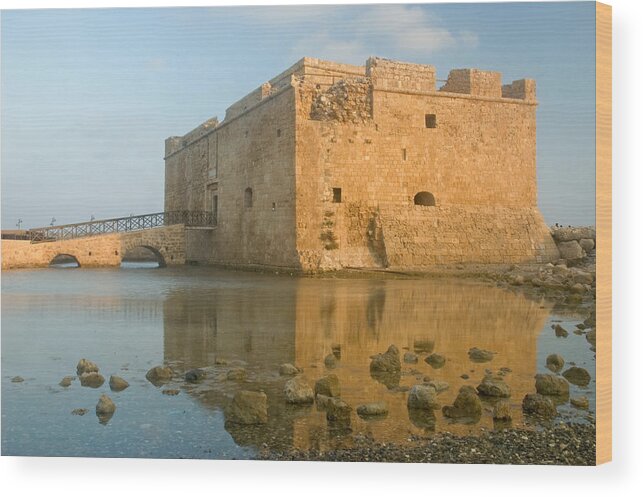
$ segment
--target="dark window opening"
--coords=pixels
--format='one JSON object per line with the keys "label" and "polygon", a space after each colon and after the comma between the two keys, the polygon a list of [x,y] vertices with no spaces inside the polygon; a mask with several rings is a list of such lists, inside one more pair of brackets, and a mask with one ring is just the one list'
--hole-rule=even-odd
{"label": "dark window opening", "polygon": [[407,150],[408,149],[404,148],[402,150],[402,160],[405,161],[407,160]]}
{"label": "dark window opening", "polygon": [[342,192],[341,188],[333,188],[333,203],[341,203],[342,199]]}
{"label": "dark window opening", "polygon": [[437,126],[437,122],[436,115],[434,114],[426,114],[425,117],[425,127],[428,128],[436,128]]}
{"label": "dark window opening", "polygon": [[212,215],[212,223],[215,227],[217,225],[218,217],[218,195],[212,195],[212,207],[211,211]]}
{"label": "dark window opening", "polygon": [[420,192],[415,195],[414,200],[414,205],[429,206],[435,206],[435,198],[433,194],[429,192],[423,191],[425,192]]}
{"label": "dark window opening", "polygon": [[244,206],[247,208],[252,208],[253,204],[253,193],[252,189],[248,187],[248,188],[245,189],[244,198]]}
{"label": "dark window opening", "polygon": [[276,202],[272,202],[272,210],[275,211],[276,209]]}
{"label": "dark window opening", "polygon": [[281,129],[278,129],[277,132],[277,137],[280,137],[281,135]]}

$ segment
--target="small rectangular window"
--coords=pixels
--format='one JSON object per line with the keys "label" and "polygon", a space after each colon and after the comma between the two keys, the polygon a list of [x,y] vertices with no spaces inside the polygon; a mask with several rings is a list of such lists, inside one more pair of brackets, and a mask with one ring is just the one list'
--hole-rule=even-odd
{"label": "small rectangular window", "polygon": [[217,225],[218,213],[218,195],[213,195],[212,198],[212,223],[215,227]]}
{"label": "small rectangular window", "polygon": [[277,129],[277,137],[280,137],[281,135],[281,129]]}
{"label": "small rectangular window", "polygon": [[333,203],[341,203],[342,197],[342,192],[341,188],[333,188]]}
{"label": "small rectangular window", "polygon": [[404,148],[402,150],[402,160],[405,161],[407,160],[407,150],[408,149]]}
{"label": "small rectangular window", "polygon": [[437,122],[436,115],[434,114],[426,114],[425,117],[425,127],[428,128],[436,128],[437,126]]}

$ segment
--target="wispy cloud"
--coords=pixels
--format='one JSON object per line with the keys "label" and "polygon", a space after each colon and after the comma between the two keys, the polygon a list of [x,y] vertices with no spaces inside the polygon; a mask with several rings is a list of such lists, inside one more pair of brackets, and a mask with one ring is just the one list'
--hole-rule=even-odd
{"label": "wispy cloud", "polygon": [[478,45],[478,36],[472,31],[455,31],[446,27],[439,18],[424,7],[415,5],[392,5],[343,6],[304,6],[293,8],[267,8],[243,12],[245,17],[255,23],[292,32],[295,38],[290,48],[291,57],[295,59],[304,56],[330,58],[346,62],[361,63],[370,55],[379,55],[393,57],[412,57],[418,54],[428,55],[447,50],[474,48]]}

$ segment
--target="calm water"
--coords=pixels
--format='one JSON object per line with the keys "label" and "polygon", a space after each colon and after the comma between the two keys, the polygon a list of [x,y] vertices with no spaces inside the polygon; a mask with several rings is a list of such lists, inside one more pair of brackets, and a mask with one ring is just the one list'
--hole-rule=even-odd
{"label": "calm water", "polygon": [[[409,419],[405,388],[421,382],[424,376],[448,381],[451,387],[439,397],[443,405],[452,403],[461,384],[477,385],[488,369],[511,368],[504,380],[512,387],[513,426],[525,425],[519,404],[526,393],[534,392],[534,375],[545,370],[545,357],[554,352],[595,374],[594,355],[584,337],[570,333],[583,318],[565,310],[553,312],[551,305],[480,283],[450,280],[398,280],[318,279],[236,272],[197,267],[156,269],[46,269],[3,272],[2,278],[2,454],[9,455],[193,458],[248,458],[264,447],[326,448],[351,444],[351,437],[329,434],[324,414],[313,407],[286,406],[282,391],[286,379],[278,375],[279,364],[291,363],[303,368],[311,384],[328,372],[323,363],[333,344],[341,344],[341,359],[332,371],[341,379],[342,397],[355,408],[362,403],[385,400],[390,411],[387,418],[365,421],[353,413],[352,432],[369,434],[377,440],[403,442],[414,434],[425,435],[437,432],[479,433],[481,429],[494,429],[489,402],[480,422],[472,425],[450,423],[436,410],[435,426],[428,426],[425,420]],[[402,353],[420,341],[430,341],[447,360],[445,367],[435,370],[422,360],[428,353],[420,353],[418,364],[403,364],[401,377],[384,385],[369,375],[370,356],[396,344]],[[225,423],[223,409],[227,401],[237,389],[264,390],[269,398],[269,425],[247,429]],[[64,376],[75,374],[75,365],[82,356],[97,362],[103,375],[118,374],[131,383],[122,393],[111,392],[107,383],[97,389],[82,387],[76,379],[68,389],[57,385]],[[207,367],[208,378],[197,386],[178,380],[164,387],[180,389],[179,396],[166,396],[144,378],[148,368],[165,362],[181,373],[193,367]],[[558,407],[563,418],[582,421],[594,411],[594,380],[585,389],[572,386],[570,394],[590,397],[590,412],[577,410],[564,403]],[[108,424],[100,424],[93,410],[101,393],[107,393],[118,407]],[[498,352],[493,361],[481,365],[469,361],[467,351],[474,346]],[[225,380],[227,370],[241,366],[249,372],[245,383]],[[557,321],[570,331],[568,338],[557,338],[550,326]],[[70,414],[77,407],[90,410],[84,417]],[[18,374],[26,380],[20,384],[10,382]],[[215,365],[216,359],[227,361],[227,365]]]}

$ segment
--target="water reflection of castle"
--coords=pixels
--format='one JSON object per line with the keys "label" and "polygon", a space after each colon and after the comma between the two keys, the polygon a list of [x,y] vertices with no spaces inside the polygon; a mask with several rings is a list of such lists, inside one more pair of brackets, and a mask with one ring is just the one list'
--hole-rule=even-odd
{"label": "water reflection of castle", "polygon": [[[487,367],[495,372],[502,367],[511,369],[504,378],[511,388],[516,423],[521,421],[520,402],[526,393],[532,393],[537,365],[537,338],[549,314],[545,305],[497,288],[460,281],[436,280],[365,280],[295,279],[258,277],[256,285],[250,277],[243,276],[241,283],[170,295],[164,304],[165,360],[184,362],[185,368],[211,366],[217,358],[245,360],[251,373],[244,388],[265,390],[269,394],[271,416],[289,442],[301,447],[320,445],[320,434],[325,428],[325,416],[313,408],[296,412],[286,407],[281,392],[285,380],[277,375],[279,364],[289,362],[302,367],[311,383],[328,372],[322,362],[333,344],[341,344],[341,361],[333,372],[340,377],[343,398],[354,407],[365,402],[386,401],[390,411],[386,421],[367,422],[354,417],[353,427],[373,434],[375,438],[402,439],[421,430],[409,420],[404,389],[385,385],[371,378],[369,371],[370,356],[395,343],[403,353],[419,342],[432,342],[434,350],[448,359],[443,368],[434,370],[421,359],[428,354],[419,354],[419,364],[403,364],[403,373],[398,383],[402,387],[419,383],[425,375],[450,382],[451,388],[439,397],[444,404],[452,402],[462,384],[478,385]],[[493,361],[485,364],[471,363],[467,352],[473,346],[498,352]],[[238,442],[251,445],[262,443],[268,438],[254,428],[250,438],[233,433]],[[222,408],[226,395],[214,393],[199,399],[210,407]],[[491,416],[484,416],[477,426],[449,426],[448,431],[467,432],[480,426],[492,427]],[[444,429],[447,423],[437,411],[437,430]],[[275,425],[263,429],[268,432],[275,430]]]}

